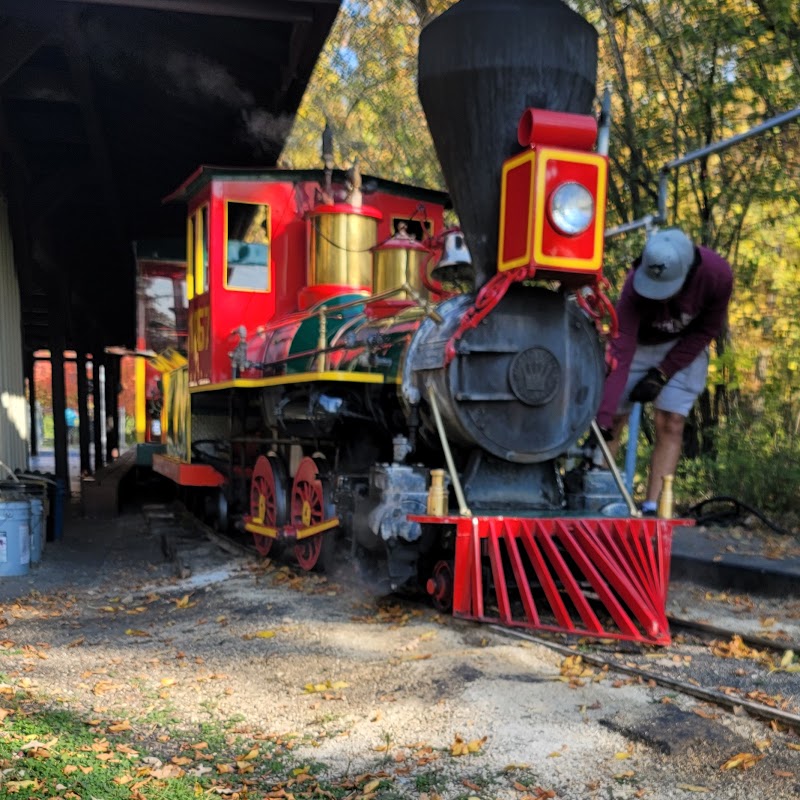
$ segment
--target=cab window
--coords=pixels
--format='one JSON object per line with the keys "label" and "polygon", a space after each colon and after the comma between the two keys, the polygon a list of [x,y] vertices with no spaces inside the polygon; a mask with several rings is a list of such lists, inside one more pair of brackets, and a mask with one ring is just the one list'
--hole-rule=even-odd
{"label": "cab window", "polygon": [[269,275],[271,232],[270,207],[263,204],[232,202],[226,202],[226,220],[227,232],[225,274],[225,286],[229,289],[266,292],[270,290]]}
{"label": "cab window", "polygon": [[209,288],[209,239],[208,206],[204,205],[196,214],[195,231],[196,235],[195,252],[195,293],[200,294],[206,293]]}
{"label": "cab window", "polygon": [[189,298],[206,293],[209,287],[209,244],[208,207],[207,205],[196,211],[188,218],[187,235],[187,294]]}
{"label": "cab window", "polygon": [[195,261],[194,256],[195,234],[195,220],[194,215],[188,217],[187,222],[187,245],[186,280],[187,300],[193,299],[195,293],[194,288],[194,279]]}
{"label": "cab window", "polygon": [[392,234],[397,234],[403,226],[407,234],[412,237],[421,242],[429,238],[433,235],[433,224],[431,220],[425,219],[423,220],[410,218],[392,217]]}

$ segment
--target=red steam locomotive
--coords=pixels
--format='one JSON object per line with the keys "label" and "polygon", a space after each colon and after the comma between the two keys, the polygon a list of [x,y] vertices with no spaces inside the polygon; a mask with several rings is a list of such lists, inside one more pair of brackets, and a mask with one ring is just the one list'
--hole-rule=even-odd
{"label": "red steam locomotive", "polygon": [[346,547],[363,575],[394,590],[422,584],[437,606],[464,618],[664,644],[670,640],[665,613],[672,522],[665,520],[604,516],[592,508],[588,489],[565,489],[565,456],[588,430],[599,404],[605,376],[602,274],[607,158],[593,151],[598,127],[590,113],[595,92],[596,32],[559,0],[462,0],[427,26],[420,41],[419,92],[462,229],[444,229],[444,194],[334,170],[329,136],[324,137],[324,171],[199,169],[172,197],[188,203],[187,247],[189,314],[188,360],[169,354],[176,368],[165,373],[163,427],[168,453],[154,458],[155,470],[210,497],[219,524],[243,527],[264,556],[279,542],[290,545],[303,569],[324,568],[336,547]]}

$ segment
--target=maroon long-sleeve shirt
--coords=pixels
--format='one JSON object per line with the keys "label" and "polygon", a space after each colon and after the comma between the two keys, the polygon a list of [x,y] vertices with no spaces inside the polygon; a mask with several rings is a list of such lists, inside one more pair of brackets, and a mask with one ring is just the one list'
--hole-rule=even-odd
{"label": "maroon long-sleeve shirt", "polygon": [[619,335],[611,344],[611,351],[616,360],[616,367],[607,378],[597,421],[602,428],[610,428],[626,384],[634,353],[638,344],[657,344],[674,340],[674,344],[658,367],[669,377],[689,365],[724,328],[733,282],[732,270],[728,262],[714,251],[704,247],[697,247],[699,256],[680,292],[674,297],[664,301],[649,300],[638,295],[633,288],[633,278],[636,266],[629,272],[616,308],[619,324]]}

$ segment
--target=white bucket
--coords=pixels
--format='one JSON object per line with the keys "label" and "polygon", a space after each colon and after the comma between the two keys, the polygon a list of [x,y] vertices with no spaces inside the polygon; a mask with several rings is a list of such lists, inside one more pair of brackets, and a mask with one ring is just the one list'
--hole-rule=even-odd
{"label": "white bucket", "polygon": [[30,539],[30,527],[31,507],[30,500],[16,494],[2,494],[0,498],[0,576],[21,576],[29,573],[31,554]]}

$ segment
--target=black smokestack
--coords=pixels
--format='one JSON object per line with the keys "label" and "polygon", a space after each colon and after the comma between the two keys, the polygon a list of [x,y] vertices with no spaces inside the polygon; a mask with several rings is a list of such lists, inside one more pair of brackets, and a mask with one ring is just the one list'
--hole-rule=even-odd
{"label": "black smokestack", "polygon": [[504,160],[520,150],[515,136],[520,115],[527,107],[590,114],[595,93],[597,54],[597,33],[591,25],[559,0],[462,0],[422,29],[419,50],[418,91],[446,181],[471,251],[479,287],[496,271],[501,166]]}

